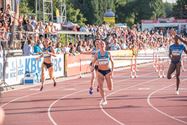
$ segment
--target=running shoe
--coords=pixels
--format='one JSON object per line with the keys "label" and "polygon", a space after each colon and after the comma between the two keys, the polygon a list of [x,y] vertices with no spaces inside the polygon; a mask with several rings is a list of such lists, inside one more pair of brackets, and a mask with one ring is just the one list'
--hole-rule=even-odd
{"label": "running shoe", "polygon": [[89,89],[89,94],[92,95],[93,93],[93,88],[91,86]]}
{"label": "running shoe", "polygon": [[56,82],[54,82],[54,88],[56,86]]}
{"label": "running shoe", "polygon": [[97,86],[97,92],[99,92],[99,86]]}
{"label": "running shoe", "polygon": [[174,74],[170,77],[175,78],[176,76],[176,74]]}
{"label": "running shoe", "polygon": [[40,89],[41,92],[43,89],[43,84]]}
{"label": "running shoe", "polygon": [[107,100],[103,100],[103,98],[100,103],[102,106],[107,105]]}
{"label": "running shoe", "polygon": [[179,90],[178,91],[177,89],[176,94],[179,95]]}

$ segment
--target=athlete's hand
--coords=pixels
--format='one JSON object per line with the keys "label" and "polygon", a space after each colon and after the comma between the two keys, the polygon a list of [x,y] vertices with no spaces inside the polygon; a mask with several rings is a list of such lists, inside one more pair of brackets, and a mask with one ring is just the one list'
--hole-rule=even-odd
{"label": "athlete's hand", "polygon": [[36,59],[38,62],[39,58],[39,57],[37,57]]}
{"label": "athlete's hand", "polygon": [[111,73],[111,78],[113,78],[113,70]]}
{"label": "athlete's hand", "polygon": [[91,65],[90,67],[90,71],[93,72],[94,70],[94,66]]}
{"label": "athlete's hand", "polygon": [[172,36],[176,36],[176,31],[173,29],[172,28],[169,32],[170,35]]}

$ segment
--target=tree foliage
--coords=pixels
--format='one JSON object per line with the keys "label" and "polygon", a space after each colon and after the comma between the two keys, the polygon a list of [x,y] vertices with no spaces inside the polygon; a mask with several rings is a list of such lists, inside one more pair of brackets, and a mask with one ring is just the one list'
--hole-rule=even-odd
{"label": "tree foliage", "polygon": [[173,11],[173,15],[177,18],[182,18],[180,19],[185,18],[187,18],[187,0],[177,0],[177,4],[174,6]]}
{"label": "tree foliage", "polygon": [[[177,0],[176,6],[175,4],[173,8],[173,4],[167,3],[163,3],[162,0],[66,0],[67,18],[68,20],[78,24],[83,25],[84,23],[95,24],[99,24],[103,23],[103,18],[104,14],[107,10],[108,9],[112,9],[114,13],[115,11],[116,17],[116,22],[125,22],[132,25],[133,24],[139,22],[143,19],[156,19],[162,17],[170,17],[173,15],[178,18],[187,18],[187,0]],[[35,12],[35,1],[37,0],[21,0],[20,7],[20,11],[22,14],[26,14],[30,13]],[[59,0],[53,0],[54,16],[56,8],[59,8],[59,3],[58,5]]]}
{"label": "tree foliage", "polygon": [[33,13],[33,9],[30,7],[29,0],[21,0],[19,7],[19,9],[20,13],[24,15],[28,15],[30,12],[30,14]]}
{"label": "tree foliage", "polygon": [[173,4],[171,3],[165,2],[167,3],[164,3],[165,16],[168,17],[172,17],[173,15]]}
{"label": "tree foliage", "polygon": [[142,19],[158,19],[156,18],[164,16],[164,8],[162,0],[130,0],[126,4],[118,6],[117,12],[119,15],[118,21],[120,21],[120,22],[125,20],[128,24],[133,24],[139,22],[141,22]]}
{"label": "tree foliage", "polygon": [[104,14],[109,8],[113,10],[114,12],[115,10],[115,6],[117,3],[115,2],[121,1],[123,0],[71,0],[73,4],[75,7],[80,9],[83,14],[87,19],[87,23],[92,24],[101,24],[103,22],[103,18]]}
{"label": "tree foliage", "polygon": [[72,3],[70,1],[66,1],[68,2],[67,7],[67,19],[72,22],[74,23],[78,23],[80,25],[84,25],[87,20],[81,12],[80,9],[74,7]]}

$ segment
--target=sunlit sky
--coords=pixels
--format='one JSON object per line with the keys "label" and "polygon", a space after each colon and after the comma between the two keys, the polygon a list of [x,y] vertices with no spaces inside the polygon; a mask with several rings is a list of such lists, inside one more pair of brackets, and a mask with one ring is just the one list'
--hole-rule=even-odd
{"label": "sunlit sky", "polygon": [[174,3],[178,0],[163,0],[163,2],[167,2],[166,1],[170,3]]}

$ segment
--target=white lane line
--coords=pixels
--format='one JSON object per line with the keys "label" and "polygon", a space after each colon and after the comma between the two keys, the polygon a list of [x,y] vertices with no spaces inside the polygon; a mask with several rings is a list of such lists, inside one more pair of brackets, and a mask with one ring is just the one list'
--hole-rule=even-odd
{"label": "white lane line", "polygon": [[187,118],[187,116],[173,116],[176,118],[183,119]]}
{"label": "white lane line", "polygon": [[[53,125],[58,125],[55,121],[53,117],[52,118],[51,110],[52,112],[52,108],[59,100],[60,102],[60,100],[73,95],[87,90],[88,89],[83,89],[85,90],[81,90],[67,95],[60,98],[56,100],[49,106],[48,111],[48,116]],[[118,82],[125,81],[127,81],[127,79],[123,80],[119,80]]]}
{"label": "white lane line", "polygon": [[2,108],[8,105],[8,104],[21,99],[31,96],[39,94],[44,92],[46,91],[41,91],[43,92],[38,92],[30,94],[24,96],[18,97],[12,100],[11,100],[8,102],[1,105]]}
{"label": "white lane line", "polygon": [[64,91],[76,91],[76,88],[65,88]]}
{"label": "white lane line", "polygon": [[150,88],[138,88],[138,90],[150,90]]}
{"label": "white lane line", "polygon": [[[134,87],[141,85],[146,84],[153,81],[160,80],[158,78],[156,79],[151,80],[144,82],[142,82],[138,84],[134,85],[131,86],[126,88],[120,89],[111,93],[106,96],[107,97],[117,93],[124,90],[127,90]],[[100,102],[99,106],[102,112],[111,119],[120,125],[125,125],[125,123],[123,123],[118,120],[103,109],[103,107]],[[144,75],[148,75],[154,73],[152,72],[151,73],[147,73]],[[118,81],[119,82],[114,82],[116,83],[120,82]]]}
{"label": "white lane line", "polygon": [[[56,100],[49,106],[48,111],[48,116],[53,125],[58,125],[55,121],[51,114],[52,108],[59,100],[60,102],[60,100],[73,95],[79,93],[83,91],[84,91],[86,90],[81,90],[76,92],[75,92],[68,95],[62,97]],[[114,119],[116,118],[113,118],[111,115],[110,117],[111,119],[117,122],[120,122]],[[127,79],[123,80],[120,80],[117,82],[116,83],[124,81],[125,81],[129,80]],[[151,73],[148,73],[145,75],[149,74],[153,74]],[[123,125],[122,123],[121,125]],[[130,79],[130,78],[129,77],[129,79]],[[108,117],[109,117],[109,116],[108,115]]]}
{"label": "white lane line", "polygon": [[37,88],[33,88],[28,90],[32,91],[39,91],[41,89]]}
{"label": "white lane line", "polygon": [[87,89],[85,89],[75,92],[72,93],[67,95],[63,96],[56,100],[52,103],[51,104],[48,109],[48,116],[53,125],[58,125],[53,118],[51,114],[52,109],[53,105],[54,105],[59,101],[63,99],[73,95],[76,94],[80,93],[81,92],[87,91]]}
{"label": "white lane line", "polygon": [[[53,91],[64,88],[65,87],[59,87],[61,88],[51,89],[45,90],[37,92],[23,96],[19,97],[16,98],[11,100],[8,102],[1,105],[0,106],[1,107],[3,108],[4,107],[8,105],[8,104],[21,99],[31,96],[35,95],[46,92]],[[7,91],[9,92],[13,92],[25,89],[28,89],[26,88],[20,88],[22,89],[18,89],[13,91]],[[90,81],[85,81],[88,82]],[[46,85],[48,84],[47,82]],[[64,82],[66,82],[65,80]],[[39,86],[38,84],[37,86]],[[35,85],[34,87],[36,87]],[[28,88],[30,88],[29,86]],[[32,90],[32,87],[31,88]],[[34,89],[34,88],[33,87],[33,89]]]}
{"label": "white lane line", "polygon": [[[177,84],[173,84],[162,88],[155,91],[154,91],[148,95],[147,100],[148,105],[155,110],[160,113],[167,117],[182,123],[185,124],[187,124],[187,122],[179,119],[175,117],[168,114],[167,113],[160,110],[154,106],[153,107],[153,103],[152,105],[151,103],[150,99],[151,101],[151,96],[160,91],[168,88]],[[187,79],[183,80],[181,81],[186,81]]]}
{"label": "white lane line", "polygon": [[[51,114],[51,110],[53,106],[54,105],[60,100],[75,94],[79,93],[83,91],[86,91],[87,89],[79,91],[78,91],[70,94],[62,97],[55,101],[49,106],[48,111],[48,116],[51,121],[53,124],[54,125],[58,125],[54,120]],[[125,80],[119,80],[118,82],[124,81],[128,80],[127,79]],[[146,73],[149,74],[153,74],[151,73]]]}

